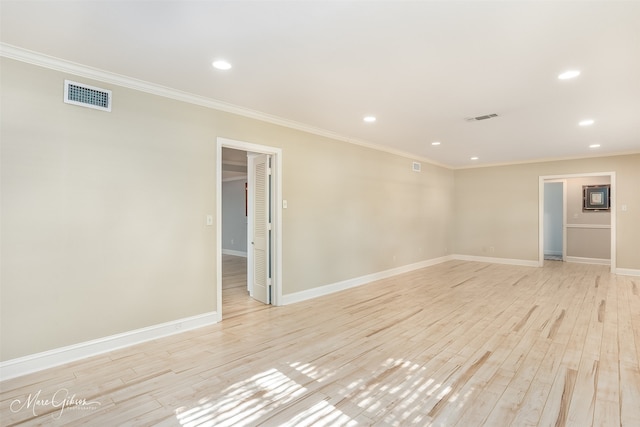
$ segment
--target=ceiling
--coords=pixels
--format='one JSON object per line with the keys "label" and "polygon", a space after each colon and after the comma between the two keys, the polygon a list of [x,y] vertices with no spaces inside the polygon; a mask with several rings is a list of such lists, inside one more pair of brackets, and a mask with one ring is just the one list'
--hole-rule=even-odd
{"label": "ceiling", "polygon": [[[519,2],[277,1],[109,1],[1,1],[0,41],[10,45],[238,106],[355,142],[370,144],[456,168],[557,158],[568,158],[640,151],[640,2]],[[226,58],[234,68],[222,72],[211,67],[213,59]],[[572,69],[581,70],[580,76],[570,80],[558,80],[559,73]],[[481,121],[466,121],[470,118],[495,113],[498,117]],[[582,119],[594,119],[593,126],[577,126]],[[376,115],[375,123],[364,123],[365,115]]]}

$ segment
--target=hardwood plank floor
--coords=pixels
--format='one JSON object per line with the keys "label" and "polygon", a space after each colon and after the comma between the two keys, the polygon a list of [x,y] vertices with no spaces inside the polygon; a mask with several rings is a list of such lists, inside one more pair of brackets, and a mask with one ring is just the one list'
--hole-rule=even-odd
{"label": "hardwood plank floor", "polygon": [[536,268],[451,261],[313,300],[283,307],[264,306],[247,298],[240,260],[227,259],[226,282],[223,291],[223,319],[222,323],[113,352],[1,383],[0,412],[3,426],[20,425],[297,426],[313,425],[434,426],[640,426],[640,278],[610,275],[606,266],[547,262],[544,268]]}
{"label": "hardwood plank floor", "polygon": [[248,293],[247,286],[247,258],[243,257],[228,255],[222,255],[222,306],[223,320],[240,315],[271,308],[272,306],[263,304],[251,298]]}

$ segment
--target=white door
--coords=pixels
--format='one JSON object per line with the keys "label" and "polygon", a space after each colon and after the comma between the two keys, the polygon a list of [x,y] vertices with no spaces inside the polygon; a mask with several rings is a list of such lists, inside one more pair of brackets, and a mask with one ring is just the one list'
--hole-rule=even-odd
{"label": "white door", "polygon": [[253,272],[250,285],[250,294],[253,298],[266,304],[271,304],[271,271],[270,264],[271,258],[270,254],[271,244],[271,181],[270,156],[265,154],[250,157],[250,164],[253,174],[252,184],[253,202],[252,223],[250,249],[252,255],[251,259]]}

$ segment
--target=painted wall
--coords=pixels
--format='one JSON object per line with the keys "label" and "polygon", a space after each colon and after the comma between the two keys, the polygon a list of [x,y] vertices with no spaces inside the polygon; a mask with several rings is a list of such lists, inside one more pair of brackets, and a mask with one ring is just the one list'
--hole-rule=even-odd
{"label": "painted wall", "polygon": [[549,183],[545,183],[544,192],[544,255],[562,255],[563,253],[563,196],[563,183],[559,182],[553,182]]}
{"label": "painted wall", "polygon": [[222,186],[222,249],[231,251],[235,254],[242,253],[246,256],[247,248],[247,221],[245,199],[245,189],[246,179],[241,180],[223,181]]}
{"label": "painted wall", "polygon": [[[455,170],[455,186],[454,253],[476,256],[487,256],[486,247],[495,247],[494,253],[490,256],[534,261],[538,260],[538,189],[540,176],[605,172],[616,172],[616,189],[615,200],[620,208],[616,210],[617,232],[617,268],[639,270],[640,266],[640,254],[638,243],[640,239],[640,192],[637,187],[640,182],[640,154],[633,155],[578,159],[492,167]],[[628,210],[621,210],[624,204]]]}
{"label": "painted wall", "polygon": [[610,184],[610,177],[605,177],[588,177],[567,179],[567,210],[566,214],[567,232],[567,257],[574,257],[607,260],[611,258],[611,229],[593,228],[595,226],[611,226],[611,211],[583,211],[583,185],[601,185]]}
{"label": "painted wall", "polygon": [[[283,195],[290,205],[283,213],[283,295],[441,256],[450,248],[453,211],[453,171],[424,163],[421,173],[412,172],[410,159],[263,122],[2,58],[1,63],[1,226],[2,230],[0,332],[2,361],[216,310],[216,228],[206,226],[206,214],[215,214],[216,136],[282,148],[283,152]],[[65,77],[113,91],[113,109],[110,113],[64,104],[62,98]]]}
{"label": "painted wall", "polygon": [[210,123],[210,112],[203,108],[91,81],[86,83],[113,90],[113,109],[111,113],[64,104],[62,100],[64,78],[72,76],[2,58],[1,103],[1,258],[1,359],[5,360],[215,310],[216,304],[215,273],[215,227],[206,227],[205,214],[215,212],[215,133]]}
{"label": "painted wall", "polygon": [[[617,171],[617,203],[627,205],[627,211],[618,211],[618,268],[640,269],[640,191],[640,155],[461,170],[455,171],[423,163],[421,173],[412,172],[410,159],[228,113],[213,110],[2,58],[0,88],[1,197],[0,360],[5,360],[213,311],[216,307],[215,227],[206,227],[206,214],[215,214],[216,136],[282,148],[283,156],[283,196],[289,203],[283,214],[283,294],[293,293],[453,253],[537,260],[538,230],[538,175]],[[114,91],[112,113],[63,104],[62,91],[65,77]],[[490,255],[482,248],[495,248]]]}

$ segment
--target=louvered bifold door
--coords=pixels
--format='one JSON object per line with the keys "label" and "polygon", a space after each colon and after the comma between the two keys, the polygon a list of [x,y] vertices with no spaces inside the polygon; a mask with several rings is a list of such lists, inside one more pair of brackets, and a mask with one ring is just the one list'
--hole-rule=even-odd
{"label": "louvered bifold door", "polygon": [[258,155],[254,161],[254,186],[253,239],[252,243],[254,280],[252,297],[257,300],[266,304],[270,304],[270,270],[269,266],[270,256],[270,233],[271,229],[270,218],[270,156],[266,155]]}

